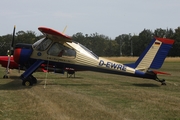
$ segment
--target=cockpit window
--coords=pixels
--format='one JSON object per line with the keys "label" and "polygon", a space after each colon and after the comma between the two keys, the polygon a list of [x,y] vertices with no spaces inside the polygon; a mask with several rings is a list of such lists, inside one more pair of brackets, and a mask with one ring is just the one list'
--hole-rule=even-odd
{"label": "cockpit window", "polygon": [[52,42],[53,41],[47,38],[43,38],[33,44],[33,48],[34,48],[39,51],[43,51],[47,49]]}
{"label": "cockpit window", "polygon": [[55,42],[48,51],[48,54],[54,56],[62,57],[66,57],[75,58],[76,54],[76,51],[75,50],[65,46],[57,42]]}
{"label": "cockpit window", "polygon": [[82,48],[88,52],[94,57],[97,59],[99,59],[99,57],[94,53],[87,48],[81,44],[79,42],[79,44]]}
{"label": "cockpit window", "polygon": [[[86,52],[85,54],[87,55],[86,53],[88,53],[88,55],[96,59],[99,59],[99,57],[94,53],[90,50],[84,46],[82,44],[78,43],[79,42],[73,41],[73,43],[74,43],[79,46],[79,48],[77,47],[81,52],[84,52],[82,51],[83,50]],[[81,49],[82,49],[82,50]]]}

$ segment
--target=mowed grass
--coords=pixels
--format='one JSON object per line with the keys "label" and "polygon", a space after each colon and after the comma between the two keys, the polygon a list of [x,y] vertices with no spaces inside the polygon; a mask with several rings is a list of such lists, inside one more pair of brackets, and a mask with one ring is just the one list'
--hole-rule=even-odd
{"label": "mowed grass", "polygon": [[[9,79],[0,79],[0,120],[62,120],[156,120],[180,120],[180,62],[179,58],[175,60],[167,60],[163,65],[160,71],[171,73],[171,76],[162,75],[158,76],[161,78],[165,78],[167,85],[163,86],[158,82],[151,80],[144,79],[125,76],[92,72],[88,71],[82,72],[76,72],[76,78],[66,78],[66,74],[40,73],[35,73],[34,76],[38,79],[38,83],[31,87],[26,87],[21,85],[21,81],[18,77],[22,72],[20,73],[16,70],[12,70]],[[0,68],[0,75],[3,76],[5,68]],[[126,61],[126,59],[117,59],[113,58],[113,60],[121,62],[122,61]],[[134,60],[127,58],[127,61],[130,62]],[[47,85],[44,87],[46,81]]]}

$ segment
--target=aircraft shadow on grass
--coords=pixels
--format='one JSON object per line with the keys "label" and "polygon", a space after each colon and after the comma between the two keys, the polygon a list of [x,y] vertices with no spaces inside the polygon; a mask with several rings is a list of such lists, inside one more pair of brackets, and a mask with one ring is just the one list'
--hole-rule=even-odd
{"label": "aircraft shadow on grass", "polygon": [[[0,90],[16,90],[25,89],[29,89],[33,87],[25,87],[21,85],[22,82],[20,78],[18,77],[20,76],[10,76],[10,79],[6,81],[10,81],[5,84],[0,84]],[[50,77],[49,79],[48,77],[47,81],[48,81],[46,85],[53,85],[68,86],[79,86],[81,85],[86,86],[90,86],[90,84],[75,84],[77,83],[73,84],[72,83],[68,84],[62,84],[51,82],[49,82]],[[42,79],[37,81],[37,85],[44,85],[44,82],[45,78],[39,78]],[[83,77],[75,77],[71,78],[76,80],[79,79],[83,79]],[[70,78],[61,77],[60,79],[64,79],[62,78],[69,80],[67,79],[72,79]],[[60,78],[52,78],[56,80]],[[34,86],[36,86],[35,84]]]}
{"label": "aircraft shadow on grass", "polygon": [[[17,83],[21,83],[21,80],[13,80],[5,84],[0,84],[0,90],[16,90],[25,89],[25,87],[21,87],[23,86]],[[27,86],[26,89],[28,88]],[[30,87],[29,86],[29,88],[30,88]]]}
{"label": "aircraft shadow on grass", "polygon": [[[22,83],[21,79],[18,78],[20,77],[15,76],[11,76],[11,79],[7,80],[7,83],[5,84],[0,84],[0,90],[16,90],[25,89],[29,89],[32,87],[25,87],[20,84]],[[43,81],[41,80],[40,79],[37,83],[37,84]]]}
{"label": "aircraft shadow on grass", "polygon": [[[85,86],[84,87],[86,86],[87,87],[99,85],[97,86],[113,86],[114,84],[109,83],[111,84],[106,83],[108,84],[93,83],[95,84],[91,83],[57,83],[49,82],[45,85],[49,86],[55,85],[60,86],[67,87],[71,86],[74,87],[83,86],[81,87]],[[140,82],[139,84],[132,84],[130,85],[130,84],[127,86],[132,86],[133,85],[133,86],[142,87],[160,87],[160,86],[156,84],[147,83],[143,83],[141,84]],[[37,84],[39,85],[43,85],[45,84]],[[127,85],[122,85],[125,86]]]}
{"label": "aircraft shadow on grass", "polygon": [[[33,87],[25,87],[21,85],[20,86],[21,80],[19,79],[20,78],[16,76],[12,76],[10,77],[14,79],[10,80],[11,81],[5,84],[0,84],[0,90],[15,90],[26,89],[30,89]],[[47,84],[45,85],[50,86],[54,85],[66,87],[71,86],[77,87],[80,86],[86,86],[89,87],[87,86],[101,85],[99,86],[103,85],[101,86],[114,85],[112,84],[100,84],[96,83],[98,84],[86,83],[63,83],[49,82],[47,79]],[[160,87],[159,85],[150,83],[135,83],[137,84],[132,84],[133,86],[142,87]],[[44,80],[38,80],[37,83],[37,85],[44,85]],[[72,78],[75,79],[83,79],[82,77],[78,77],[76,78]]]}
{"label": "aircraft shadow on grass", "polygon": [[150,83],[137,83],[135,84],[131,84],[138,87],[161,87],[159,85]]}
{"label": "aircraft shadow on grass", "polygon": [[103,84],[99,83],[77,83],[71,84],[73,83],[68,84],[64,84],[63,83],[59,84],[59,85],[67,87],[65,86],[82,86],[83,87],[88,86],[86,87],[91,86],[105,86],[103,87],[109,86],[113,86],[115,84],[108,83],[110,84],[106,83],[101,83]]}

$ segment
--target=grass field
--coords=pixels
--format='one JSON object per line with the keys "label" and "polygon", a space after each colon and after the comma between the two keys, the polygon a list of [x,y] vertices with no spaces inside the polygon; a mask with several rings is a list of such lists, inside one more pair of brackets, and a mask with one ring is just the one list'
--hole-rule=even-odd
{"label": "grass field", "polygon": [[[48,73],[46,79],[46,73],[35,73],[34,76],[36,76],[38,80],[38,83],[32,87],[26,87],[21,85],[21,80],[17,77],[21,74],[16,70],[12,70],[9,79],[0,79],[0,120],[180,120],[180,58],[175,59],[167,59],[163,66],[160,70],[166,72],[171,73],[171,76],[162,75],[158,77],[165,78],[167,85],[162,87],[161,84],[155,81],[138,78],[92,72],[76,72],[76,78],[66,78],[66,73],[65,75]],[[114,58],[110,58],[116,61],[126,61],[130,62],[136,60],[136,58],[120,59]],[[5,68],[0,68],[0,76],[3,76]],[[48,85],[44,88],[45,79]]]}

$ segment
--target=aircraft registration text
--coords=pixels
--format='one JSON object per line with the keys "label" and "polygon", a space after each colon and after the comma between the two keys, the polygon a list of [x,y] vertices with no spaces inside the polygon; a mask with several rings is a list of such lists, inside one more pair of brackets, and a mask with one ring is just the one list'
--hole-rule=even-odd
{"label": "aircraft registration text", "polygon": [[118,64],[110,62],[105,62],[102,60],[100,60],[99,65],[100,66],[104,66],[108,68],[115,69],[119,70],[126,71],[126,66],[122,65],[123,64]]}

